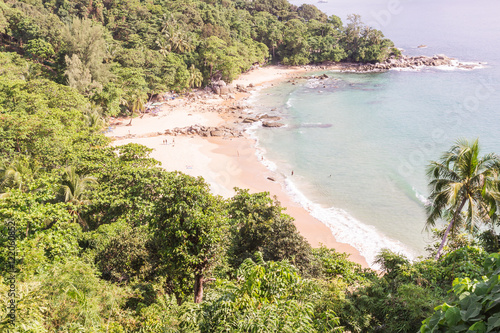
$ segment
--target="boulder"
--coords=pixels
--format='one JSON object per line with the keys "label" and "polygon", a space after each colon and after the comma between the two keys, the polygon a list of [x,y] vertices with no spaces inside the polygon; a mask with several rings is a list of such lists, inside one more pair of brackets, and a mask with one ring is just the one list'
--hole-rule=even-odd
{"label": "boulder", "polygon": [[262,126],[265,127],[273,128],[280,127],[284,126],[284,124],[276,122],[263,122]]}
{"label": "boulder", "polygon": [[224,136],[224,131],[218,130],[214,130],[210,132],[211,136],[215,137],[219,137]]}

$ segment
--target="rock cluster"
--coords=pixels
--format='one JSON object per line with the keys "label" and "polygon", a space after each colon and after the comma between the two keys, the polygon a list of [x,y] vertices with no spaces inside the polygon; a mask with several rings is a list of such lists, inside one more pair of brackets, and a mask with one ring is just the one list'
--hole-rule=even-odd
{"label": "rock cluster", "polygon": [[454,67],[470,69],[474,68],[476,66],[460,63],[453,58],[450,58],[444,55],[435,55],[431,57],[425,56],[418,56],[412,57],[403,55],[398,58],[392,57],[381,63],[371,64],[364,64],[352,65],[344,70],[346,71],[367,72],[377,72],[386,71],[393,68],[415,68],[425,66],[431,67],[438,66],[454,66]]}
{"label": "rock cluster", "polygon": [[226,82],[222,80],[217,80],[219,81],[212,81],[211,84],[212,89],[214,93],[221,96],[224,95],[228,95],[234,92],[234,87],[231,85],[226,84]]}
{"label": "rock cluster", "polygon": [[326,74],[321,74],[323,75],[313,76],[315,75],[311,76],[306,76],[300,78],[309,79],[317,79],[322,80],[327,79],[330,77]]}
{"label": "rock cluster", "polygon": [[273,116],[266,114],[261,114],[263,115],[256,116],[252,116],[244,118],[242,117],[244,116],[240,116],[240,118],[243,118],[242,123],[253,123],[258,121],[262,121],[262,126],[265,127],[281,127],[285,125],[282,123],[276,122],[281,119],[279,116]]}
{"label": "rock cluster", "polygon": [[218,81],[212,81],[210,85],[211,87],[213,92],[218,95],[223,96],[229,95],[235,92],[240,92],[247,93],[253,86],[254,85],[250,84],[246,87],[244,85],[238,84],[237,83],[236,87],[231,84],[227,84],[225,81],[221,80],[216,80]]}
{"label": "rock cluster", "polygon": [[204,137],[239,137],[243,136],[242,131],[226,126],[212,127],[194,125],[181,128],[168,129],[162,134],[169,135],[177,136],[184,135],[196,135]]}

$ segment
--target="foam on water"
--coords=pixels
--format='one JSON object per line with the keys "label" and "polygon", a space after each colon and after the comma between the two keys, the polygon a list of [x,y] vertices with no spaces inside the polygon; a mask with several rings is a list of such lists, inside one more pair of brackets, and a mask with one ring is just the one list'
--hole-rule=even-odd
{"label": "foam on water", "polygon": [[356,248],[365,259],[372,269],[381,269],[378,265],[374,263],[375,257],[381,249],[387,248],[393,251],[404,255],[411,260],[415,259],[416,255],[403,244],[396,240],[390,239],[378,231],[375,227],[364,224],[356,219],[344,210],[333,207],[324,207],[309,200],[295,185],[288,177],[285,181],[285,187],[289,196],[303,207],[314,217],[329,227],[337,241],[348,244]]}
{"label": "foam on water", "polygon": [[259,144],[259,140],[257,134],[256,136],[256,131],[262,124],[261,120],[260,121],[252,123],[246,130],[247,135],[254,140],[255,140],[255,153],[259,161],[267,168],[273,172],[276,172],[278,168],[276,164],[273,162],[265,158],[265,154],[266,152],[265,148],[261,147]]}
{"label": "foam on water", "polygon": [[426,197],[419,192],[418,191],[415,187],[412,187],[413,192],[414,190],[415,196],[421,203],[422,203],[426,206],[430,205],[431,203]]}

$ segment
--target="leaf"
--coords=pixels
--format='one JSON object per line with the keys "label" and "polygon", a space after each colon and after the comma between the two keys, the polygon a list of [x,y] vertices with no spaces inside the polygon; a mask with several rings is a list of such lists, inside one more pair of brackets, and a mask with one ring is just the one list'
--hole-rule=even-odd
{"label": "leaf", "polygon": [[498,304],[500,303],[500,292],[496,292],[498,293],[490,295],[486,299],[491,301],[489,302],[486,308],[486,311],[488,311],[490,310]]}
{"label": "leaf", "polygon": [[446,311],[445,316],[446,321],[449,326],[454,326],[459,322],[461,318],[459,309],[455,307],[451,307]]}
{"label": "leaf", "polygon": [[487,332],[491,332],[494,329],[500,327],[500,313],[496,313],[498,314],[495,314],[488,319],[488,328]]}
{"label": "leaf", "polygon": [[480,304],[476,302],[471,302],[468,307],[466,311],[461,310],[461,317],[463,321],[469,321],[475,317],[480,313],[482,308],[481,304]]}
{"label": "leaf", "polygon": [[441,311],[439,310],[434,313],[434,314],[430,319],[428,325],[431,329],[438,326],[438,325],[443,318],[444,317],[444,313]]}
{"label": "leaf", "polygon": [[477,322],[470,327],[468,331],[479,333],[485,333],[486,331],[486,324],[482,321],[478,321],[480,322]]}
{"label": "leaf", "polygon": [[480,282],[482,283],[477,284],[475,289],[474,292],[477,296],[482,296],[488,293],[489,289],[490,289],[490,285],[489,284],[485,282]]}

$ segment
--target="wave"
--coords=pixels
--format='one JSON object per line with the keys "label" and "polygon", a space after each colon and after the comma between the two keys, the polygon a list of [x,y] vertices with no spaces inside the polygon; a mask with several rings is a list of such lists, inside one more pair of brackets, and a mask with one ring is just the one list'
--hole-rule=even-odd
{"label": "wave", "polygon": [[426,196],[422,195],[415,187],[412,187],[412,189],[414,192],[416,198],[422,203],[426,206],[429,206],[431,203]]}
{"label": "wave", "polygon": [[391,239],[380,232],[373,226],[367,225],[356,219],[343,209],[332,207],[327,208],[311,201],[299,190],[291,180],[287,178],[285,181],[285,188],[294,201],[298,203],[303,207],[314,217],[330,228],[336,240],[350,245],[357,249],[366,260],[370,267],[374,269],[381,269],[378,265],[374,263],[375,258],[379,251],[385,248],[404,255],[412,261],[417,256],[402,243],[396,240]]}

